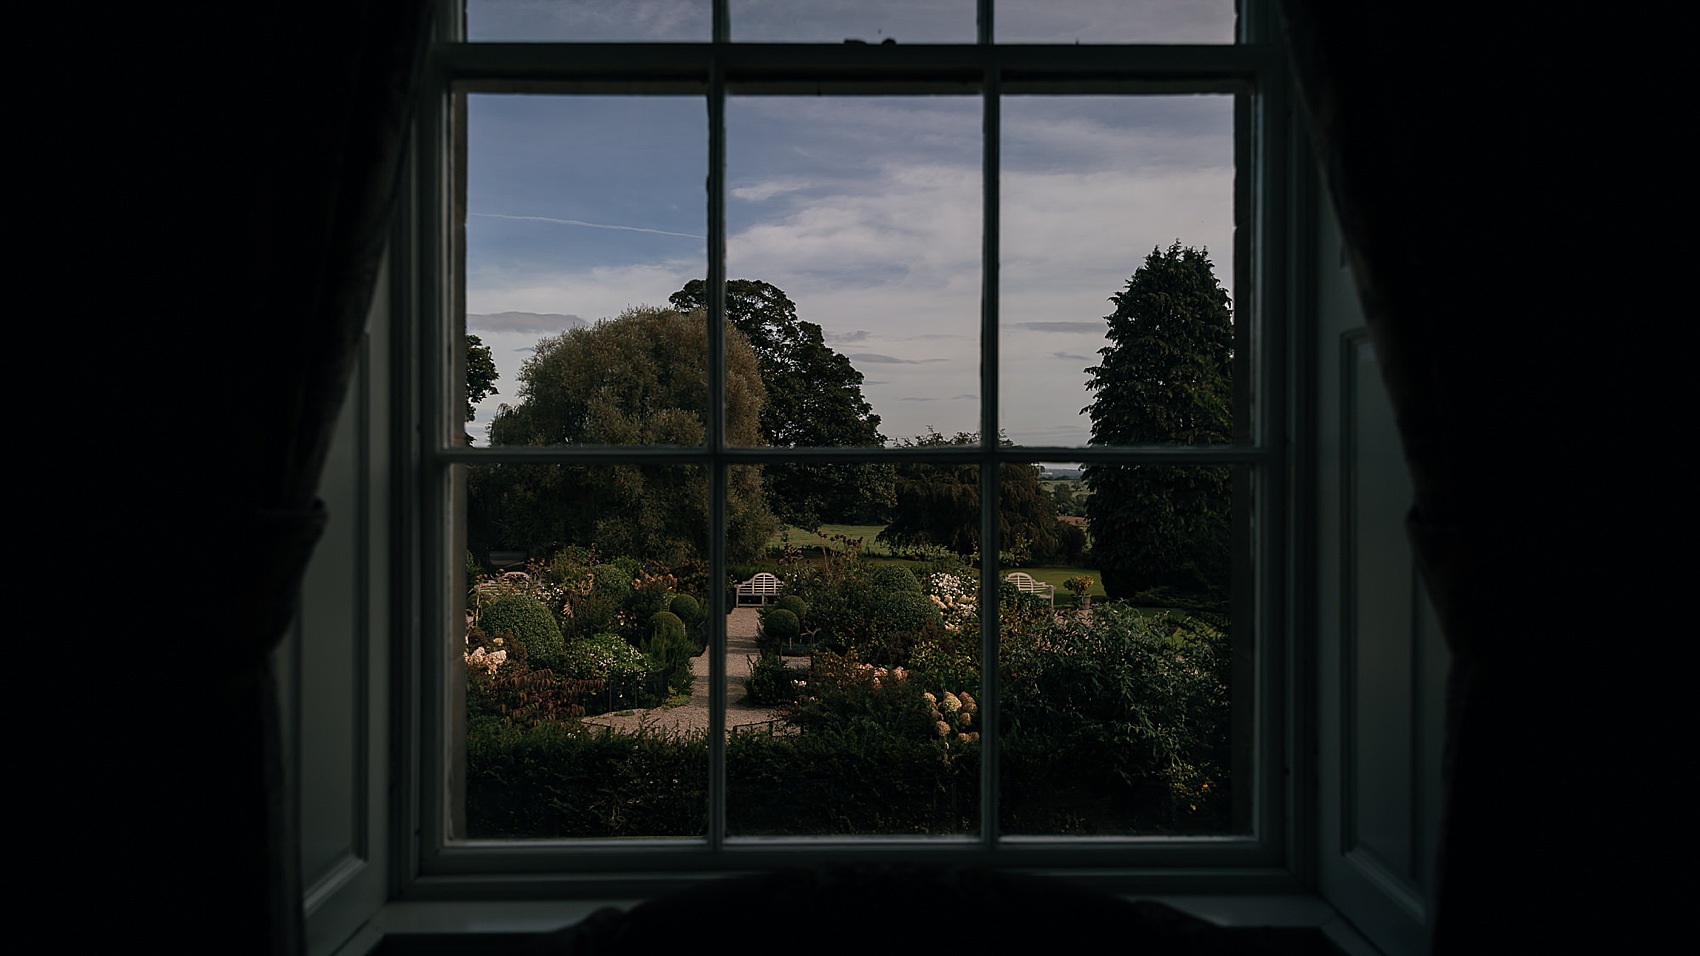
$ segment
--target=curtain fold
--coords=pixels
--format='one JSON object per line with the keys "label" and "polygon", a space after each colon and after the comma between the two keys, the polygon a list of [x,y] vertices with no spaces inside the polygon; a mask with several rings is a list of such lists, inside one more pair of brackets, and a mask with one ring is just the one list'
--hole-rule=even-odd
{"label": "curtain fold", "polygon": [[1670,440],[1659,418],[1687,402],[1658,352],[1668,340],[1669,294],[1641,266],[1638,237],[1655,233],[1679,190],[1659,133],[1682,109],[1659,76],[1658,25],[1609,12],[1535,4],[1368,4],[1339,0],[1282,0],[1279,9],[1322,181],[1336,208],[1414,487],[1408,535],[1451,653],[1446,721],[1445,800],[1432,931],[1436,952],[1575,951],[1606,939],[1622,944],[1644,929],[1602,912],[1631,879],[1650,889],[1635,857],[1671,852],[1629,847],[1613,830],[1620,775],[1659,767],[1670,706],[1653,688],[1659,671],[1615,638],[1624,628],[1614,596],[1678,593],[1671,566],[1648,559],[1646,533],[1681,511],[1680,471],[1661,449],[1642,468],[1605,449],[1645,440],[1657,450]]}
{"label": "curtain fold", "polygon": [[224,951],[291,954],[305,950],[298,836],[286,778],[275,674],[270,660],[293,616],[303,572],[327,517],[315,493],[357,357],[397,199],[396,189],[420,88],[429,32],[429,4],[421,0],[342,0],[338,3],[257,11],[222,47],[227,83],[249,128],[217,146],[236,165],[209,178],[211,201],[231,204],[213,261],[233,263],[224,279],[244,306],[220,321],[221,357],[241,368],[221,379],[223,392],[203,424],[220,438],[220,452],[183,479],[192,491],[203,545],[236,570],[218,588],[219,649],[202,664],[212,699],[194,706],[229,715],[174,769],[190,787],[199,781],[212,798],[197,820],[207,831],[192,859],[196,912]]}

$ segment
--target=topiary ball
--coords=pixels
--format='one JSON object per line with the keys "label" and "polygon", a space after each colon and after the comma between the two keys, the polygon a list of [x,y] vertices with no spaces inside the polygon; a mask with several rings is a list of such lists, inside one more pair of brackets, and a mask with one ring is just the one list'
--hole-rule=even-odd
{"label": "topiary ball", "polygon": [[667,610],[676,616],[688,627],[693,626],[699,622],[702,616],[701,606],[694,597],[687,594],[679,594],[674,596]]}
{"label": "topiary ball", "polygon": [[483,608],[479,615],[479,627],[492,636],[508,634],[523,647],[530,663],[535,667],[552,667],[558,661],[563,650],[563,640],[552,611],[540,601],[527,595],[511,594],[502,596]]}
{"label": "topiary ball", "polygon": [[799,595],[789,594],[778,597],[772,606],[775,609],[782,609],[787,610],[794,614],[800,622],[806,619],[808,608],[807,602]]}
{"label": "topiary ball", "polygon": [[670,644],[684,641],[686,634],[685,626],[677,615],[669,611],[660,611],[651,617],[649,623],[649,637],[652,644],[659,642]]}

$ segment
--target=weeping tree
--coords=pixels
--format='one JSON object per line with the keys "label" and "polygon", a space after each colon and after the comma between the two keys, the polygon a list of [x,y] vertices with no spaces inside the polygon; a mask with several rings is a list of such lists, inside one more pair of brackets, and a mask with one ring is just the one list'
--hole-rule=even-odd
{"label": "weeping tree", "polygon": [[[1228,443],[1232,436],[1233,321],[1228,295],[1218,281],[1206,251],[1182,247],[1178,241],[1166,250],[1155,248],[1116,296],[1100,364],[1090,369],[1092,445]],[[1087,466],[1082,476],[1093,493],[1086,503],[1092,538],[1092,557],[1110,597],[1125,597],[1160,585],[1218,597],[1226,590],[1229,565],[1231,504],[1230,469],[1224,466],[1100,465]]]}
{"label": "weeping tree", "polygon": [[[501,405],[490,429],[491,445],[653,445],[698,446],[704,442],[707,398],[707,324],[702,313],[638,307],[612,319],[543,339],[519,371],[516,406]],[[469,538],[476,555],[483,549],[518,550],[542,556],[570,544],[591,547],[606,555],[629,555],[675,565],[706,556],[709,475],[702,466],[631,464],[583,465],[499,464],[469,468]],[[736,467],[729,474],[727,555],[736,562],[758,557],[776,526],[762,492],[759,467]],[[753,352],[742,334],[728,327],[725,394],[727,436],[734,444],[761,444],[757,421],[764,395]]]}
{"label": "weeping tree", "polygon": [[[725,305],[728,320],[750,341],[767,398],[758,418],[762,443],[782,447],[879,447],[886,441],[878,429],[880,419],[861,393],[863,376],[844,355],[826,345],[820,325],[799,319],[795,305],[782,290],[761,280],[728,280]],[[764,473],[771,508],[782,521],[810,530],[823,522],[870,523],[884,520],[891,504],[892,468],[883,464],[839,465],[782,462],[767,466]],[[707,309],[707,287],[701,279],[690,281],[669,300],[681,310]]]}
{"label": "weeping tree", "polygon": [[[940,546],[965,556],[980,549],[980,498],[979,467],[973,463],[906,463],[896,467],[895,501],[890,522],[877,538],[898,547]],[[1000,466],[998,516],[1001,550],[1014,553],[1020,561],[1055,558],[1061,545],[1055,502],[1040,482],[1038,466],[1013,462]],[[964,432],[948,437],[930,429],[928,434],[900,442],[900,447],[978,446],[979,434]]]}

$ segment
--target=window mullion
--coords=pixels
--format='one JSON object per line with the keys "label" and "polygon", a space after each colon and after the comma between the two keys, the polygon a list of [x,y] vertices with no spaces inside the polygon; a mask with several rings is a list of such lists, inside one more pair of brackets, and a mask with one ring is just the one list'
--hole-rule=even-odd
{"label": "window mullion", "polygon": [[[980,801],[981,839],[986,850],[995,849],[999,834],[999,684],[998,675],[999,617],[997,565],[999,550],[998,531],[999,471],[996,451],[999,447],[999,385],[998,324],[1000,75],[995,55],[987,58],[983,82],[982,175],[982,218],[981,437],[980,497],[981,583],[979,602],[981,621],[981,729]],[[993,1],[980,0],[978,14],[979,41],[983,49],[993,52]]]}
{"label": "window mullion", "polygon": [[[728,465],[725,459],[725,284],[725,76],[717,58],[711,72],[708,97],[707,250],[708,392],[707,445],[714,462],[710,465],[709,590],[710,619],[715,623],[709,630],[709,691],[707,837],[711,850],[723,847],[726,835],[726,728],[727,684],[726,675],[727,615],[725,588],[718,585],[727,579],[726,549]],[[715,0],[714,15],[716,38],[724,40],[726,25],[726,0]]]}

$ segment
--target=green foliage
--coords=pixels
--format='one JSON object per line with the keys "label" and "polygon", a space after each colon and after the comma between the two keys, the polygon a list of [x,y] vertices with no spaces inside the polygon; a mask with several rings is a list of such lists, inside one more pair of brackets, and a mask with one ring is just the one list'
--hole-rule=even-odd
{"label": "green foliage", "polygon": [[[787,447],[879,447],[885,442],[878,430],[880,418],[861,394],[863,376],[846,357],[826,345],[819,325],[798,319],[795,304],[779,289],[764,281],[739,279],[726,282],[726,316],[751,344],[767,399],[760,415],[760,433],[765,444]],[[854,465],[787,463],[766,466],[764,476],[771,509],[786,523],[811,529],[824,522],[883,521],[891,502],[892,468],[882,464]],[[707,311],[707,290],[704,280],[692,280],[669,299],[676,309]]]}
{"label": "green foliage", "polygon": [[[936,545],[967,557],[980,549],[980,500],[979,467],[973,463],[951,464],[918,463],[897,466],[896,500],[889,525],[878,535],[879,540],[904,551]],[[1049,560],[1057,555],[1060,529],[1053,498],[1043,489],[1036,466],[1024,464],[1000,465],[998,517],[1000,538],[1019,563]],[[930,448],[979,445],[981,437],[974,433],[960,433],[950,438],[931,430],[929,434],[901,442],[901,447]]]}
{"label": "green foliage", "polygon": [[680,836],[700,835],[706,831],[707,746],[701,735],[682,737],[650,731],[616,733],[551,723],[532,727],[485,725],[467,731],[466,803],[468,835],[477,838]]}
{"label": "green foliage", "polygon": [[757,835],[886,834],[944,834],[977,831],[979,744],[961,744],[953,754],[943,755],[936,740],[885,732],[878,724],[853,728],[828,726],[796,736],[735,732],[727,742],[727,820],[732,833]]}
{"label": "green foliage", "polygon": [[704,620],[705,612],[701,605],[695,598],[688,594],[677,594],[672,597],[667,609],[681,620],[689,632],[694,632]]}
{"label": "green foliage", "polygon": [[606,686],[603,680],[564,678],[546,666],[533,667],[523,644],[509,640],[507,634],[492,635],[474,626],[468,630],[464,660],[466,679],[466,709],[468,725],[493,724],[524,726],[575,721],[588,712],[594,700],[605,695]]}
{"label": "green foliage", "polygon": [[749,659],[751,671],[745,682],[748,703],[771,706],[789,703],[795,700],[800,690],[796,683],[806,677],[806,670],[787,666],[779,655],[764,652],[756,659]]}
{"label": "green foliage", "polygon": [[508,594],[498,597],[479,612],[479,627],[492,636],[511,634],[514,641],[523,647],[528,658],[534,666],[552,667],[558,661],[563,649],[562,635],[553,614],[547,606],[535,598],[521,594]]}
{"label": "green foliage", "polygon": [[[1114,300],[1117,310],[1108,317],[1108,343],[1087,387],[1096,394],[1088,411],[1093,419],[1092,444],[1166,443],[1203,444],[1232,440],[1233,323],[1230,305],[1205,252],[1181,246],[1177,240],[1166,252],[1155,248]],[[1170,585],[1206,592],[1225,589],[1228,568],[1231,492],[1228,467],[1178,467],[1143,464],[1087,466],[1083,475],[1092,492],[1087,504],[1094,541],[1092,555],[1110,597],[1126,597],[1151,586]]]}
{"label": "green foliage", "polygon": [[476,416],[475,405],[484,398],[497,393],[493,383],[500,378],[489,347],[484,345],[478,336],[469,334],[465,336],[466,345],[465,358],[465,387],[466,395],[465,422],[473,421]]}
{"label": "green foliage", "polygon": [[780,653],[784,645],[797,643],[801,632],[801,622],[794,612],[783,608],[771,608],[762,616],[757,645],[764,655]]}
{"label": "green foliage", "polygon": [[769,606],[769,610],[783,609],[789,611],[796,616],[799,622],[806,620],[808,612],[808,604],[801,596],[793,594],[783,594]]}
{"label": "green foliage", "polygon": [[[1006,828],[1011,832],[1220,830],[1230,810],[1225,794],[1229,720],[1227,691],[1228,643],[1223,632],[1195,620],[1145,615],[1119,604],[1096,607],[1089,619],[1051,616],[1047,625],[1009,628],[1002,649],[1004,743],[1010,748],[1005,783]],[[1079,799],[1072,817],[1061,809]]]}
{"label": "green foliage", "polygon": [[[474,838],[528,838],[692,836],[706,831],[707,745],[702,735],[673,735],[650,731],[618,733],[553,724],[525,727],[486,724],[469,729],[467,741],[466,812],[468,835]],[[728,826],[740,834],[964,833],[976,830],[978,808],[978,749],[968,744],[946,761],[934,741],[862,729],[858,731],[823,731],[800,737],[735,732],[727,743]]]}
{"label": "green foliage", "polygon": [[669,611],[656,612],[650,619],[649,626],[649,637],[652,642],[656,640],[676,641],[683,642],[686,636],[686,631],[683,623],[678,616]]}
{"label": "green foliage", "polygon": [[[707,324],[701,314],[686,315],[672,310],[639,308],[612,319],[543,339],[519,371],[518,405],[503,405],[491,425],[491,445],[700,445],[705,439]],[[540,465],[502,464],[469,467],[469,536],[476,554],[494,548],[546,554],[573,544],[608,554],[636,555],[671,566],[703,558],[708,525],[708,474],[700,467],[653,465]],[[742,333],[728,327],[725,390],[726,439],[737,446],[762,444],[758,420],[764,397],[755,357]],[[759,466],[733,467],[728,480],[728,555],[735,561],[758,556],[776,526],[763,494]]]}
{"label": "green foliage", "polygon": [[688,693],[694,680],[691,660],[699,651],[688,638],[682,621],[669,611],[657,612],[650,620],[648,636],[641,647],[649,661],[652,670],[660,674],[665,687],[665,693],[678,694]]}
{"label": "green foliage", "polygon": [[880,565],[873,568],[869,576],[874,587],[896,593],[924,594],[920,580],[907,568],[896,565]]}
{"label": "green foliage", "polygon": [[818,593],[809,608],[808,619],[824,649],[840,653],[853,653],[863,660],[877,664],[897,664],[907,660],[912,646],[925,630],[941,626],[938,608],[917,589],[894,590],[880,587],[869,577],[857,575],[846,578]]}

